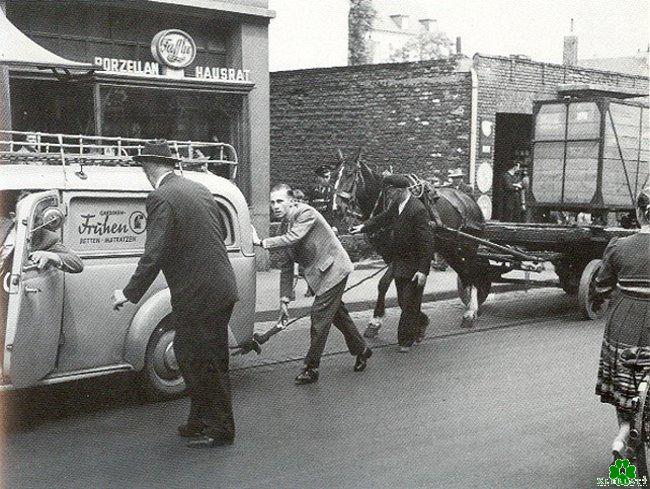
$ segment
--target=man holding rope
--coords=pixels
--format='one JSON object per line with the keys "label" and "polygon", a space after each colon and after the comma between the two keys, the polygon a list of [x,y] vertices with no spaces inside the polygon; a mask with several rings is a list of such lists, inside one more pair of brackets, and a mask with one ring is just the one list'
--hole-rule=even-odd
{"label": "man holding rope", "polygon": [[287,318],[289,313],[288,305],[294,297],[293,285],[294,261],[303,267],[305,279],[316,295],[311,310],[311,344],[305,360],[305,366],[295,380],[297,384],[306,384],[316,382],[319,377],[318,369],[332,322],[342,333],[350,353],[356,357],[354,371],[363,371],[372,353],[357,329],[342,301],[342,297],[349,274],[353,271],[353,265],[347,253],[323,216],[309,205],[294,202],[292,188],[285,184],[279,184],[272,189],[270,197],[271,210],[276,218],[282,219],[284,234],[263,240],[255,239],[255,244],[266,249],[286,248],[280,279],[280,309],[282,317]]}

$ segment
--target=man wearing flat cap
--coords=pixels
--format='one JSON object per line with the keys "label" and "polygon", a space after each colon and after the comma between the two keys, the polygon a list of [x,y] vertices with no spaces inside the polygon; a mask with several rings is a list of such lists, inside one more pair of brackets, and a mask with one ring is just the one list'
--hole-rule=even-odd
{"label": "man wearing flat cap", "polygon": [[212,446],[233,444],[235,433],[229,379],[228,324],[238,295],[234,272],[229,260],[223,240],[224,230],[218,207],[213,196],[206,187],[174,173],[174,165],[178,160],[174,158],[165,139],[148,142],[134,160],[141,165],[154,190],[146,197],[147,231],[145,249],[135,272],[124,289],[115,291],[113,297],[114,308],[118,309],[127,302],[136,303],[142,298],[160,271],[164,274],[171,293],[172,308],[176,323],[174,350],[179,367],[189,389],[191,403],[188,422],[178,428],[179,435],[190,439],[188,446]]}
{"label": "man wearing flat cap", "polygon": [[384,191],[391,204],[385,212],[381,213],[362,224],[351,228],[351,233],[372,232],[388,227],[392,228],[394,249],[393,268],[401,313],[398,329],[398,341],[401,352],[408,352],[418,336],[423,336],[427,321],[421,312],[422,295],[430,267],[430,256],[428,222],[428,212],[424,205],[412,195],[409,189],[410,183],[409,179],[401,175],[389,175],[383,179]]}

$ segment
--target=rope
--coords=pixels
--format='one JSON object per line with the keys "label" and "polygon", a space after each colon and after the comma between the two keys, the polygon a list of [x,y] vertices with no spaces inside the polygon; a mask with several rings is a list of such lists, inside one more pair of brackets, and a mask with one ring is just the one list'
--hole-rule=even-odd
{"label": "rope", "polygon": [[[363,283],[373,278],[385,270],[390,266],[386,265],[381,268],[370,275],[360,280],[356,283],[346,288],[343,293],[344,294],[353,289],[357,287]],[[308,312],[308,313],[302,315],[294,318],[288,321],[284,326],[285,328],[299,320],[309,316],[312,313]]]}

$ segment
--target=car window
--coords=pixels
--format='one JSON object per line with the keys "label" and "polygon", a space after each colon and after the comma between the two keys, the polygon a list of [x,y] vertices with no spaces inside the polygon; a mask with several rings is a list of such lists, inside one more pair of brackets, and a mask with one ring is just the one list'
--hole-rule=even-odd
{"label": "car window", "polygon": [[219,209],[219,213],[221,228],[224,234],[223,238],[225,246],[231,246],[235,245],[235,240],[233,222],[233,218],[227,207],[215,197]]}

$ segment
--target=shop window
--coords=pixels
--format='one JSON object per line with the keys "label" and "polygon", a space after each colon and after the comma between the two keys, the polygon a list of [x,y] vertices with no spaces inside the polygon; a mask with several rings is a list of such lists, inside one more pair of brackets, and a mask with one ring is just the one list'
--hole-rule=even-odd
{"label": "shop window", "polygon": [[237,150],[239,146],[238,124],[241,116],[241,105],[242,101],[240,96],[209,93],[122,86],[102,85],[100,89],[101,107],[101,135],[141,138],[164,138],[170,140],[216,141],[232,144]]}
{"label": "shop window", "polygon": [[41,132],[73,134],[95,134],[92,86],[88,84],[75,82],[66,83],[57,81],[36,80],[12,78],[10,84],[12,119],[12,124],[15,130]]}

